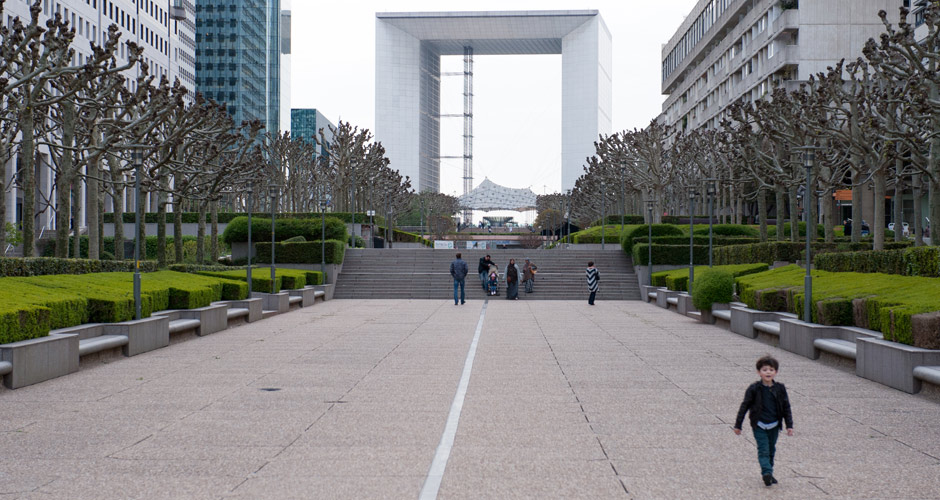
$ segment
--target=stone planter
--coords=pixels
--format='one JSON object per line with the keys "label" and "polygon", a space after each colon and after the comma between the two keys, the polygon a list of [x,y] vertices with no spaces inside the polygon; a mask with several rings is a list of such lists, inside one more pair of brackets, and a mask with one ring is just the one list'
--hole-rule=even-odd
{"label": "stone planter", "polygon": [[857,340],[857,352],[856,375],[908,393],[918,393],[922,387],[922,382],[913,376],[914,368],[918,366],[933,365],[940,365],[940,350],[924,349],[881,339],[869,338]]}
{"label": "stone planter", "polygon": [[12,364],[12,371],[3,377],[3,385],[10,389],[14,389],[34,384],[79,371],[79,336],[75,334],[51,334],[44,337],[0,345],[0,360]]}

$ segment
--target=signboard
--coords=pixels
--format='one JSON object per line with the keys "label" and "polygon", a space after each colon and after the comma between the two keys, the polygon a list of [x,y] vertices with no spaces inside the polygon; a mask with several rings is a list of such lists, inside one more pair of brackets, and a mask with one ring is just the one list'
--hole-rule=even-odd
{"label": "signboard", "polygon": [[485,241],[466,241],[466,249],[485,249],[489,248],[488,244],[491,242]]}
{"label": "signboard", "polygon": [[454,249],[454,242],[447,240],[434,240],[434,249]]}

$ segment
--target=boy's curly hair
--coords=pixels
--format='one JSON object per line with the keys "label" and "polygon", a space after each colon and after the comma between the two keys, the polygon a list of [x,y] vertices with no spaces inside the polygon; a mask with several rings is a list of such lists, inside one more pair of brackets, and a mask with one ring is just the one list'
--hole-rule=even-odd
{"label": "boy's curly hair", "polygon": [[773,357],[769,355],[765,355],[757,360],[756,364],[756,368],[758,371],[764,366],[771,366],[775,370],[779,370],[779,362]]}

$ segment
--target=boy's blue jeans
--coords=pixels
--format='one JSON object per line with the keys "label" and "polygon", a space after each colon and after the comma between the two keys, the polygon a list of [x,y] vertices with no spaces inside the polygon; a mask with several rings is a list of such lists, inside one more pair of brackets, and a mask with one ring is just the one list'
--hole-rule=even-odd
{"label": "boy's blue jeans", "polygon": [[765,430],[759,427],[754,427],[753,432],[757,446],[758,454],[758,458],[761,468],[761,475],[772,475],[775,451],[775,445],[779,434],[780,428],[782,424],[778,424],[774,429]]}

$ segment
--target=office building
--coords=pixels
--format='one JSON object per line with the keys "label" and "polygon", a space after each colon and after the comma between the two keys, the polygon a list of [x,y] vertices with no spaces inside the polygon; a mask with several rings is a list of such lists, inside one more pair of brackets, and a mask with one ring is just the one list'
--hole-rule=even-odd
{"label": "office building", "polygon": [[[320,138],[319,131],[322,128],[325,141],[328,145],[334,137],[330,127],[336,127],[321,112],[316,109],[291,109],[291,136],[294,138],[300,138],[311,144],[317,144],[312,137]],[[316,153],[319,155],[326,155],[325,148],[321,146]]]}

